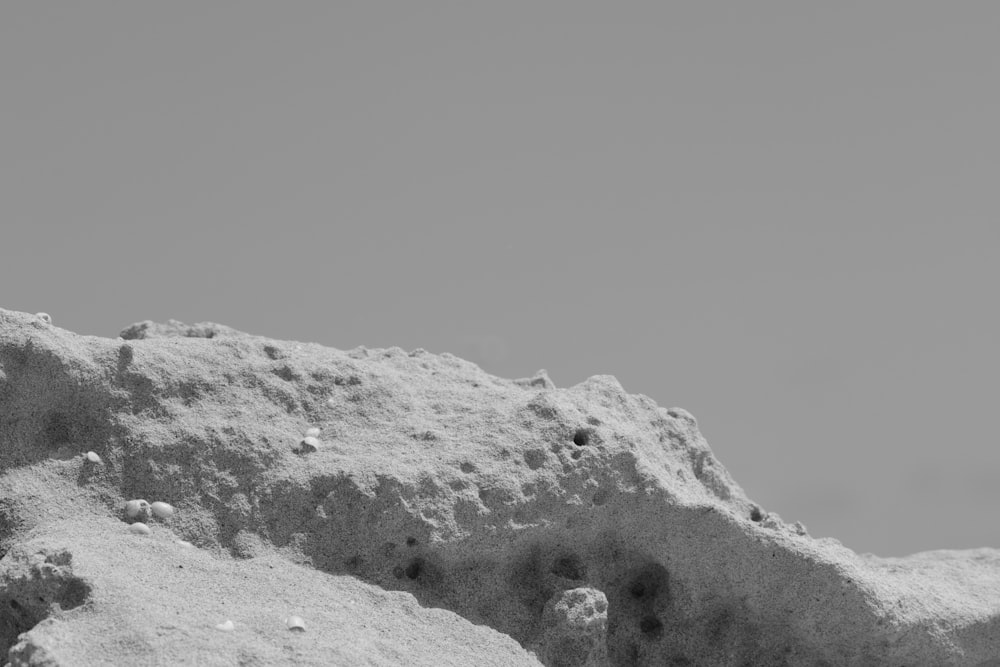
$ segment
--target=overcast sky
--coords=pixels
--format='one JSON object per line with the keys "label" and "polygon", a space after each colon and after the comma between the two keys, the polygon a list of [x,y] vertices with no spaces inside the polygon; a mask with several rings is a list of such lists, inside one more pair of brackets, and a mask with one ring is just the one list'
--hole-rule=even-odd
{"label": "overcast sky", "polygon": [[216,321],[255,334],[327,344],[337,348],[397,346],[458,354],[503,377],[524,377],[544,367],[561,388],[598,374],[614,374],[626,389],[693,412],[716,455],[750,495],[766,509],[861,552],[895,555],[936,548],[999,547],[1000,459],[997,444],[1000,245],[1000,39],[1000,6],[991,3],[855,2],[818,3],[442,2],[9,2],[0,10],[0,307],[51,314],[57,327],[111,338],[133,321]]}

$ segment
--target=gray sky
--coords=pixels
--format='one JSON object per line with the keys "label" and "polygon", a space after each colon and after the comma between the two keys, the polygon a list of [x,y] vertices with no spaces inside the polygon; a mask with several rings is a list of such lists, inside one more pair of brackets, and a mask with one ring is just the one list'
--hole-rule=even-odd
{"label": "gray sky", "polygon": [[52,313],[56,326],[106,337],[137,320],[215,321],[260,335],[324,343],[339,348],[397,346],[458,354],[503,377],[522,377],[544,367],[561,388],[597,374],[614,374],[628,391],[692,411],[719,459],[762,507],[860,551],[892,556],[931,548],[999,547],[1000,457],[993,418],[1000,395],[996,286],[1000,277],[1000,131],[1000,7],[992,3],[852,2],[821,3],[437,2],[115,2],[9,2],[0,10],[0,307]]}

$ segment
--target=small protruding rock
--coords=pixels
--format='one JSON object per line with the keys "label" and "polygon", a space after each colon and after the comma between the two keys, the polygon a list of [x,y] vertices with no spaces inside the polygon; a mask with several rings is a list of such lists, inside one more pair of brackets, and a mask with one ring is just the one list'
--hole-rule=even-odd
{"label": "small protruding rock", "polygon": [[162,519],[171,516],[176,512],[173,506],[165,502],[158,501],[151,504],[150,508],[154,516]]}
{"label": "small protruding rock", "polygon": [[152,515],[151,505],[145,499],[134,499],[126,502],[125,507],[126,518],[144,521],[149,519]]}
{"label": "small protruding rock", "polygon": [[151,529],[144,523],[140,522],[136,522],[129,525],[129,531],[134,534],[143,535],[148,535],[151,533]]}

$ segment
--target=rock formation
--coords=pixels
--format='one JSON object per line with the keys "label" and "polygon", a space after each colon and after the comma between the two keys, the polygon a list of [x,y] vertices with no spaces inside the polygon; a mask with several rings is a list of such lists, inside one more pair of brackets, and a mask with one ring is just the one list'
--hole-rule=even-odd
{"label": "rock formation", "polygon": [[[11,666],[164,665],[858,665],[1000,665],[1000,550],[936,551],[898,559],[858,555],[832,539],[817,539],[751,502],[710,451],[691,414],[626,392],[612,376],[598,375],[570,388],[557,389],[544,372],[520,381],[497,378],[450,354],[359,347],[349,351],[253,336],[216,324],[133,324],[116,339],[77,335],[35,315],[0,309],[0,648]],[[123,506],[131,499],[167,502],[177,510],[172,516],[143,515],[149,534],[132,532]],[[301,617],[305,629],[287,627],[291,616]]]}

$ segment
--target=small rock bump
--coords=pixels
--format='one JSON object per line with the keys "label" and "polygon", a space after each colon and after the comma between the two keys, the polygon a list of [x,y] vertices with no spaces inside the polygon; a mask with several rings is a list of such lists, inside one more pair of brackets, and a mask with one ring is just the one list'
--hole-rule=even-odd
{"label": "small rock bump", "polygon": [[216,625],[215,627],[217,630],[229,632],[234,630],[234,624],[232,620],[227,620],[224,622]]}
{"label": "small rock bump", "polygon": [[52,320],[51,316],[47,313],[43,312],[36,313],[36,317],[47,324],[52,324]]}
{"label": "small rock bump", "polygon": [[160,519],[172,516],[175,512],[174,507],[165,502],[159,501],[152,503],[150,507],[153,514]]}
{"label": "small rock bump", "polygon": [[123,344],[119,349],[119,362],[123,365],[128,365],[134,360],[134,351],[132,346],[128,344]]}
{"label": "small rock bump", "polygon": [[298,632],[305,632],[305,627],[304,620],[298,616],[291,616],[285,619],[286,627],[290,630]]}
{"label": "small rock bump", "polygon": [[92,463],[99,464],[104,463],[99,455],[92,451],[88,451],[85,456],[88,461]]}
{"label": "small rock bump", "polygon": [[316,452],[320,445],[320,441],[315,437],[311,436],[307,436],[300,441],[299,446],[296,451],[299,453],[309,453]]}
{"label": "small rock bump", "polygon": [[145,524],[141,522],[137,522],[129,525],[129,531],[134,534],[143,535],[148,535],[151,533],[151,529]]}
{"label": "small rock bump", "polygon": [[151,515],[151,506],[145,499],[134,499],[126,502],[125,507],[126,516],[131,519],[138,518],[148,519]]}

